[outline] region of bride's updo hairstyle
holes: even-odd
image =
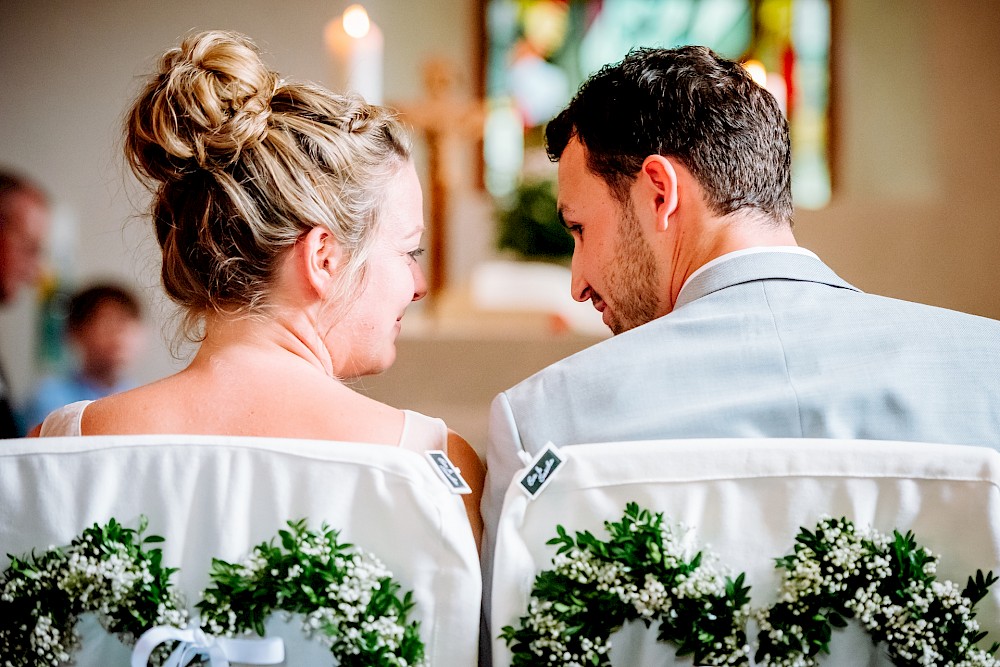
[[[347,298],[362,285],[368,253],[375,237],[385,183],[410,157],[409,139],[389,109],[365,103],[360,97],[337,94],[310,83],[286,83],[265,66],[256,47],[248,38],[232,32],[212,31],[191,36],[162,56],[159,67],[128,113],[125,131],[125,153],[132,170],[154,194],[151,213],[162,256],[162,282],[169,297],[186,310],[186,333],[191,337],[205,314],[254,315],[267,307],[272,279],[283,255],[304,233],[322,224],[345,250],[342,282],[333,300]]]

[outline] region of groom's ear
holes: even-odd
[[[318,226],[313,228],[300,239],[302,254],[299,261],[304,265],[307,282],[320,298],[328,293],[337,277],[343,256],[343,249],[329,230],[322,226]]]
[[[666,231],[669,226],[669,218],[676,212],[678,204],[678,177],[677,172],[671,159],[660,155],[651,155],[646,157],[642,165],[639,178],[640,193],[645,196],[644,200],[655,217],[657,231]]]

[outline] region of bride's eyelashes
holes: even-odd
[[[415,261],[421,256],[425,253],[425,249],[423,247],[419,247],[407,253],[408,256]]]

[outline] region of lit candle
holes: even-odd
[[[763,63],[758,60],[753,59],[743,62],[742,64],[744,68],[755,82],[762,87],[766,87],[768,78],[766,69]]]
[[[327,26],[325,32],[326,43],[331,55],[334,67],[335,86],[341,90],[359,92],[369,103],[381,103],[382,97],[383,37],[380,29],[372,22],[363,6],[356,4],[348,7],[341,16],[334,19]]]
[[[763,63],[758,60],[748,60],[741,64],[756,83],[770,92],[775,98],[783,113],[787,114],[787,87],[783,78],[780,74],[767,72]]]

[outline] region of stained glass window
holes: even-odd
[[[740,60],[775,95],[789,119],[793,154],[793,193],[797,205],[809,208],[823,207],[830,199],[829,151],[830,43],[830,0],[485,0],[487,45],[486,92],[490,110],[484,143],[487,188],[499,198],[510,194],[533,172],[541,170],[543,126],[568,102],[583,79],[603,65],[621,59],[632,47],[702,44],[729,58]]]

